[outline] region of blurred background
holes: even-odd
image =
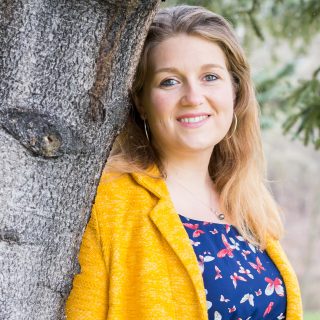
[[[180,4],[201,5],[227,18],[234,27],[252,68],[252,73],[261,109],[261,123],[263,131],[263,142],[268,165],[268,178],[271,190],[283,211],[285,227],[285,236],[282,243],[298,275],[301,287],[306,320],[320,319],[320,167],[320,0],[183,0],[167,0],[162,3],[162,7]]]

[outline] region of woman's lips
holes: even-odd
[[[178,122],[184,127],[195,128],[199,127],[207,121],[210,116],[211,115],[203,113],[201,114],[185,114],[177,118]]]

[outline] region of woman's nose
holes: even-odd
[[[200,105],[204,102],[204,98],[200,88],[197,84],[191,83],[186,85],[183,91],[181,99],[181,105],[184,106],[189,106],[194,107]]]

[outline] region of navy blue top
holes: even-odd
[[[265,251],[263,251],[244,240],[234,226],[226,224],[213,223],[195,220],[179,215],[182,222],[189,237],[198,261],[200,269],[202,273],[206,291],[208,314],[210,320],[216,320],[235,319],[239,320],[268,319],[285,319],[286,307],[286,294],[283,280],[277,268]]]

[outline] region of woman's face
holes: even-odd
[[[181,34],[167,39],[152,49],[149,53],[146,79],[141,96],[137,100],[137,105],[141,115],[147,120],[151,131],[152,140],[162,156],[177,154],[184,156],[191,153],[205,151],[212,152],[214,146],[223,139],[230,127],[233,118],[234,96],[232,81],[226,65],[225,55],[218,45],[200,37]]]

